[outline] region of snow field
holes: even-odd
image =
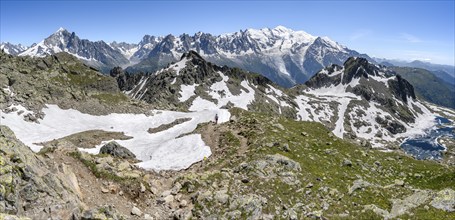
[[[132,139],[126,140],[115,140],[120,144],[128,149],[135,154],[138,159],[143,161],[137,165],[146,169],[157,170],[175,170],[186,169],[192,164],[199,161],[211,155],[210,147],[205,145],[199,134],[186,135],[179,138],[177,137],[193,131],[199,123],[204,123],[214,120],[216,113],[219,117],[218,123],[222,123],[228,121],[230,117],[230,113],[226,110],[222,109],[214,109],[188,113],[167,111],[153,111],[154,116],[147,116],[143,114],[112,114],[101,116],[88,115],[72,109],[64,110],[55,105],[49,105],[42,110],[45,114],[44,120],[39,120],[40,124],[23,121],[24,114],[18,115],[17,112],[11,112],[7,114],[2,112],[3,118],[0,123],[7,126],[13,130],[19,140],[36,152],[43,148],[36,143],[49,141],[67,136],[76,133],[95,129],[108,131],[123,132]],[[172,122],[179,118],[191,118],[191,120],[170,128],[164,131],[152,134],[148,133],[148,129]],[[91,153],[98,153],[101,145],[96,148],[90,149],[81,149]]]

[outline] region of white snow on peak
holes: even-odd
[[[337,50],[341,51],[345,51],[346,47],[341,45],[336,42],[332,40],[328,37],[324,36],[326,37],[321,37],[324,41],[328,43],[331,47],[336,49]]]
[[[207,100],[197,97],[193,102],[189,109],[191,111],[198,111],[206,109],[217,109],[222,107],[231,102],[234,106],[248,110],[248,106],[254,99],[255,93],[254,89],[250,86],[249,82],[245,80],[239,84],[245,89],[241,89],[241,90],[239,95],[233,95],[230,91],[227,85],[227,82],[230,78],[221,72],[218,72],[222,78],[222,80],[211,85],[210,89],[209,94],[212,98],[217,100],[217,104]]]
[[[66,31],[66,29],[62,27],[61,27],[55,32],[61,32]]]
[[[42,110],[45,114],[45,117],[37,123],[27,122],[23,120],[23,115],[19,115],[15,112],[6,113],[2,112],[2,125],[5,125],[12,129],[17,138],[36,152],[42,148],[38,143],[45,142],[60,138],[76,133],[91,130],[100,130],[116,132],[123,132],[132,139],[125,140],[115,140],[120,144],[130,150],[141,162],[136,165],[146,169],[159,170],[179,170],[188,168],[192,164],[199,161],[211,155],[210,147],[205,144],[199,134],[183,135],[191,132],[196,128],[198,124],[212,121],[217,113],[219,118],[218,122],[222,123],[229,120],[230,114],[226,109],[215,109],[189,113],[168,111],[152,111],[153,116],[147,116],[143,114],[112,114],[101,116],[88,115],[72,109],[64,110],[55,105],[48,105]],[[152,134],[148,133],[148,129],[172,122],[179,118],[191,118],[191,120],[173,127],[164,131]],[[92,153],[98,153],[101,145],[93,149],[80,149]],[[21,110],[26,110],[25,108],[18,106],[13,106]]]

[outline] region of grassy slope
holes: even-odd
[[[232,112],[239,118],[238,122],[225,124],[228,128],[220,138],[219,142],[227,148],[226,155],[217,160],[209,159],[205,166],[205,172],[196,177],[190,175],[188,178],[203,179],[197,186],[202,194],[206,189],[211,190],[213,185],[229,182],[229,195],[238,195],[257,194],[267,199],[267,203],[263,207],[263,212],[281,216],[286,211],[282,207],[292,207],[299,202],[305,205],[310,205],[312,210],[321,210],[324,203],[330,204],[328,210],[323,211],[323,215],[332,219],[340,218],[348,210],[350,218],[365,219],[379,219],[383,218],[370,211],[363,211],[363,205],[372,204],[389,211],[392,205],[391,199],[404,197],[412,194],[411,188],[439,190],[445,188],[455,188],[455,169],[451,167],[445,167],[433,161],[417,161],[408,156],[395,153],[387,153],[365,148],[359,146],[334,137],[321,124],[309,122],[299,122],[282,118],[273,118],[260,114],[242,111],[236,109]],[[283,177],[266,180],[253,175],[254,170],[247,171],[228,177],[218,170],[220,166],[226,169],[238,170],[241,163],[249,163],[263,159],[266,155],[281,154],[299,163],[303,171],[295,173],[301,184],[289,185],[282,181]],[[455,218],[455,213],[449,213],[430,207],[427,211],[423,205],[411,211],[420,218],[431,219]],[[202,201],[196,204],[196,208],[203,212],[204,207],[218,215],[222,215],[229,211],[229,205],[221,205],[213,201]],[[379,186],[356,191],[352,195],[348,195],[348,189],[356,179],[362,179]],[[248,149],[239,156],[240,142],[236,135],[240,135],[247,139]],[[380,187],[393,184],[396,179],[404,179],[406,187],[395,186],[387,189]],[[342,165],[344,160],[352,160],[352,167]],[[304,217],[303,209],[297,211],[299,218]],[[284,131],[273,125],[278,124],[284,125]],[[238,181],[245,178],[249,179],[249,183],[242,183]],[[309,183],[315,184],[311,189],[304,187]],[[283,150],[284,144],[288,144],[290,151]],[[272,147],[267,147],[268,143],[279,143]],[[306,131],[307,137],[301,134]],[[308,189],[312,191],[307,194]]]
[[[423,69],[404,67],[392,67],[392,69],[401,75],[413,85],[416,92],[418,96],[430,102],[450,108],[455,109],[455,86],[449,84],[437,77],[432,73],[428,71]]]

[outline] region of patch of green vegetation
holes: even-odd
[[[73,151],[75,152],[70,152],[69,155],[70,156],[82,162],[86,167],[90,169],[93,174],[98,178],[102,178],[104,179],[113,181],[118,182],[124,182],[128,180],[127,178],[120,177],[110,172],[105,172],[107,171],[100,170],[96,167],[96,163],[93,161],[83,158],[81,152],[77,151]]]
[[[116,94],[110,93],[101,93],[99,94],[95,94],[90,96],[99,100],[104,103],[112,105],[118,104],[124,102],[128,100],[128,97],[121,93],[114,93]]]

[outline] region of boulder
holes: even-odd
[[[134,154],[126,148],[122,146],[116,142],[115,141],[111,141],[103,146],[100,150],[100,153],[104,154],[108,154],[113,156],[116,157],[124,159],[134,159],[136,158]]]

